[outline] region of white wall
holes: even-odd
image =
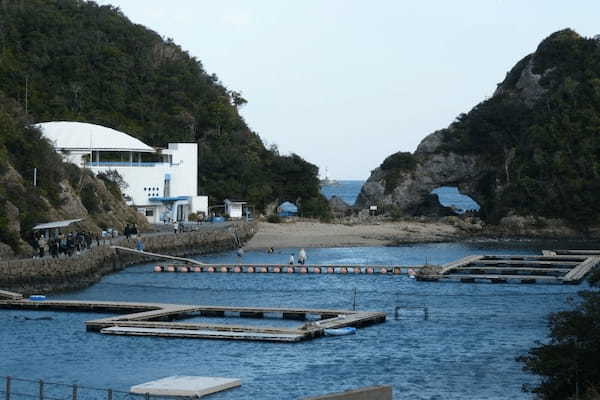
[[[197,143],[170,143],[168,149],[163,150],[162,154],[168,154],[172,156],[172,164],[166,163],[157,163],[143,166],[133,165],[89,166],[94,173],[106,172],[110,170],[115,170],[122,176],[128,187],[123,189],[123,193],[131,198],[133,206],[151,206],[155,208],[154,216],[148,218],[149,222],[160,223],[160,217],[167,210],[169,206],[148,200],[153,197],[164,197],[165,181],[166,174],[170,175],[170,192],[168,197],[176,197],[187,196],[190,200],[180,200],[173,204],[171,218],[177,218],[177,205],[185,204],[185,219],[192,212],[203,212],[208,215],[208,196],[198,196],[197,189]]]

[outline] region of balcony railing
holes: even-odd
[[[108,161],[106,162],[85,162],[85,167],[152,167],[162,165],[169,165],[174,166],[179,165],[179,163],[159,162],[136,162]]]

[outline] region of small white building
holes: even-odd
[[[241,219],[243,215],[243,209],[247,202],[241,201],[232,201],[228,199],[225,199],[224,204],[225,202],[225,214],[229,216],[229,218],[234,219]]]
[[[128,186],[122,190],[129,204],[145,215],[150,223],[168,222],[173,220],[186,221],[191,213],[201,213],[208,214],[208,196],[197,196],[197,174],[198,152],[196,143],[169,143],[167,149],[155,149],[137,139],[119,131],[98,125],[78,122],[60,121],[41,123],[36,125],[53,144],[56,151],[62,155],[65,160],[83,168],[88,168],[97,174],[111,170],[118,171]]]

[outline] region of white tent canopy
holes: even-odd
[[[82,150],[105,151],[134,152],[142,152],[153,153],[155,150],[141,141],[125,133],[113,129],[98,125],[80,122],[64,121],[38,123],[35,126],[39,128],[45,137],[51,141],[56,149],[61,150]]]

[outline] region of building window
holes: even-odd
[[[152,217],[154,214],[154,210],[152,209],[146,209],[145,212],[145,216],[148,217]]]

